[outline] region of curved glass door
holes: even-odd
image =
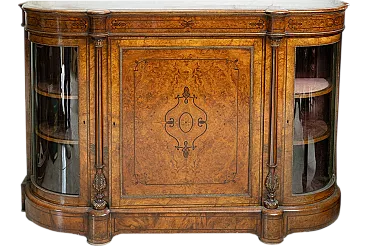
[[[294,85],[294,130],[293,167],[292,190],[293,194],[303,194],[319,190],[327,186],[334,175],[334,160],[333,156],[334,140],[335,98],[337,66],[337,53],[338,43],[329,45],[308,47],[296,47],[296,70]]]
[[[49,46],[32,43],[31,47],[32,85],[33,89],[32,96],[32,103],[33,133],[34,139],[33,158],[35,182],[41,187],[54,192],[76,195],[80,193],[79,182],[79,156],[78,131],[78,49],[74,47]]]

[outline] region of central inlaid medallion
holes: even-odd
[[[193,118],[190,113],[186,112],[184,112],[179,118],[179,126],[180,130],[181,130],[185,133],[187,133],[192,129],[193,125]]]
[[[207,129],[207,116],[206,112],[202,109],[195,103],[195,99],[197,99],[196,95],[191,95],[188,87],[184,87],[184,90],[182,94],[175,97],[177,100],[177,104],[165,114],[165,130],[176,142],[175,148],[182,151],[185,158],[189,158],[189,151],[193,151],[196,147],[195,143],[197,139],[205,133]]]

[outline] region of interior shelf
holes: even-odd
[[[295,98],[307,98],[321,96],[330,93],[332,90],[332,84],[325,79],[323,78],[296,78],[295,81],[295,89],[294,87],[295,94]]]
[[[327,124],[322,120],[315,120],[313,121],[309,120],[307,121],[302,123],[303,135],[303,139],[295,139],[295,135],[294,138],[294,145],[302,145],[319,142],[324,140],[328,138],[330,135],[330,130]]]
[[[78,99],[78,95],[67,95],[62,93],[61,88],[57,86],[52,86],[54,85],[46,82],[39,82],[38,82],[36,87],[35,85],[35,91],[40,95],[52,98],[61,99]]]
[[[64,128],[60,127],[56,127],[50,126],[46,123],[40,123],[39,126],[38,130],[36,130],[36,134],[40,137],[48,141],[50,141],[63,144],[78,144],[78,140],[76,138],[72,138],[75,137],[70,128],[65,130]]]

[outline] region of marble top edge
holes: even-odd
[[[98,11],[105,10],[115,12],[130,12],[150,12],[193,11],[213,10],[214,11],[252,11],[287,10],[299,10],[310,11],[324,9],[331,9],[343,7],[347,4],[338,0],[308,0],[299,1],[285,0],[265,0],[261,1],[249,0],[232,0],[224,2],[208,1],[195,1],[193,0],[180,2],[176,0],[169,1],[165,0],[157,1],[132,1],[127,1],[44,1],[33,1],[24,3],[22,7],[25,9],[33,9],[43,11],[72,11],[77,12]]]

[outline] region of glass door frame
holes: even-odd
[[[341,46],[341,33],[333,36],[312,38],[287,38],[287,69],[285,102],[284,112],[285,116],[284,119],[279,119],[285,127],[284,142],[283,163],[284,165],[283,174],[285,182],[282,183],[283,187],[283,201],[282,205],[287,205],[308,204],[320,201],[330,196],[335,192],[336,186],[336,141],[337,125],[338,105],[340,74]],[[294,105],[295,101],[294,94],[294,88],[296,64],[296,47],[321,46],[330,45],[332,44],[337,44],[336,69],[335,93],[333,102],[335,111],[331,114],[335,116],[330,120],[334,121],[334,129],[331,129],[331,136],[333,137],[332,150],[332,158],[334,174],[329,183],[323,188],[309,193],[301,194],[292,194],[292,187],[293,164],[294,130]]]
[[[50,191],[38,186],[35,180],[35,171],[33,165],[31,169],[31,183],[30,187],[32,192],[50,202],[64,205],[83,206],[87,206],[90,204],[89,183],[87,182],[89,179],[89,163],[90,161],[88,157],[88,141],[90,121],[88,106],[89,106],[89,90],[90,86],[88,84],[88,65],[87,55],[88,45],[87,38],[77,38],[45,37],[29,33],[29,45],[33,43],[48,46],[54,46],[77,47],[78,51],[78,102],[79,110],[78,115],[79,155],[80,181],[79,179],[80,191],[79,195],[72,195],[59,193]],[[31,144],[31,149],[29,158],[32,166],[34,162],[34,148],[35,148],[33,139],[34,135],[34,128],[33,117],[32,115],[31,126],[31,133],[29,137]],[[33,102],[31,101],[28,110],[33,110]],[[33,86],[33,82],[31,82],[30,91],[34,90]],[[30,52],[31,53],[31,47],[29,47]],[[30,92],[31,96],[34,92]],[[33,56],[30,54],[30,59]],[[34,100],[32,95],[31,100]]]

